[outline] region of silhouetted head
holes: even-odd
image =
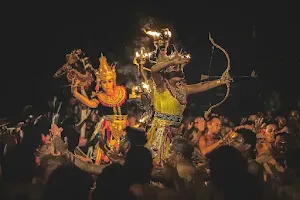
[[[126,198],[129,194],[130,183],[125,170],[124,166],[123,166],[119,164],[112,164],[106,167],[105,167],[101,174],[98,177],[96,183],[96,187],[92,194],[93,200],[102,199],[108,200],[109,199],[128,199]]]
[[[63,165],[54,170],[50,176],[47,183],[43,196],[43,200],[75,200],[73,199],[88,200],[89,198],[89,194],[92,187],[93,181],[91,175],[72,165]]]
[[[146,183],[150,181],[152,169],[153,167],[152,159],[152,155],[150,151],[146,148],[143,146],[135,146],[130,149],[127,154],[126,157],[124,165],[126,172],[128,175],[132,183]]]

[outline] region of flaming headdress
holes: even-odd
[[[160,31],[162,32],[150,31],[143,30],[147,35],[152,36],[154,40],[154,44],[157,49],[158,49],[158,48],[163,46],[167,48],[169,46],[169,42],[172,35],[170,30],[167,28],[163,29]]]

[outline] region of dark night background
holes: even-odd
[[[62,66],[65,60],[65,55],[75,48],[80,48],[93,59],[94,67],[98,67],[98,58],[102,52],[107,56],[109,61],[119,61],[121,65],[130,64],[129,55],[134,40],[143,34],[140,30],[141,20],[151,17],[162,24],[162,28],[169,27],[174,35],[174,40],[181,43],[192,56],[190,64],[186,67],[187,79],[189,83],[194,83],[200,80],[200,74],[207,74],[211,53],[211,45],[208,39],[209,30],[216,42],[226,49],[231,57],[232,65],[231,75],[248,75],[254,70],[259,74],[259,79],[243,80],[236,80],[231,90],[232,96],[216,111],[222,113],[226,112],[230,115],[243,115],[262,108],[263,98],[274,90],[280,92],[284,106],[282,110],[294,108],[299,97],[298,87],[299,83],[298,73],[300,65],[299,38],[300,34],[296,8],[287,3],[275,4],[271,2],[264,5],[258,1],[250,1],[240,4],[225,2],[208,5],[198,2],[192,4],[183,2],[159,3],[154,1],[150,3],[104,3],[100,1],[98,5],[79,5],[74,6],[52,5],[15,5],[7,8],[8,14],[2,17],[2,35],[3,43],[1,48],[4,53],[2,60],[1,84],[2,88],[1,109],[1,117],[19,115],[25,105],[30,104],[40,110],[44,109],[54,94],[59,94],[59,84],[52,77],[55,71]],[[193,96],[190,101],[197,106],[218,103],[223,97],[215,94],[226,90],[222,89],[215,89],[209,92]],[[226,67],[226,59],[221,51],[215,50],[210,75],[221,75]],[[255,36],[252,34],[255,26]]]

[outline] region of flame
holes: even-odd
[[[161,33],[154,31],[145,31],[144,29],[144,32],[148,35],[155,37],[160,37]]]
[[[135,52],[135,57],[138,58],[149,58],[152,54],[154,52],[148,52],[150,53],[146,52],[143,51],[145,51],[143,48],[141,49],[140,50]]]
[[[187,58],[191,58],[190,54],[188,54],[183,57]]]
[[[144,82],[141,83],[143,88],[149,90],[150,90],[150,85]]]
[[[142,118],[138,121],[141,123],[144,123],[146,119],[146,116]]]
[[[151,88],[150,85],[144,82],[142,82],[141,85],[142,89],[143,87],[144,92],[149,93],[151,92]]]
[[[145,53],[145,57],[150,57],[152,53]]]
[[[164,35],[169,37],[173,36],[172,35],[171,31],[164,31]]]
[[[139,123],[143,123],[146,122],[147,118],[149,118],[147,114],[145,115],[144,113],[140,119],[139,118]]]

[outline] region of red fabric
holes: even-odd
[[[42,134],[42,142],[45,143],[47,138]]]
[[[95,91],[98,92],[100,88],[99,85],[99,83],[97,83],[95,87]]]
[[[39,166],[41,161],[40,157],[36,157],[36,160],[35,161],[38,166]]]

